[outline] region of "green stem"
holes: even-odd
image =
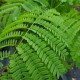
[[[62,2],[60,2],[55,8],[55,9],[59,7],[61,4],[62,6]]]

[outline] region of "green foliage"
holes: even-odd
[[[22,37],[22,43],[19,44],[19,46],[17,46],[18,53],[15,54],[19,54],[21,57],[21,61],[26,62],[26,70],[28,70],[30,75],[31,75],[30,78],[32,78],[34,80],[40,79],[42,80],[44,79],[51,80],[59,78],[59,76],[62,76],[67,70],[66,64],[67,65],[65,62],[66,59],[65,58],[69,53],[68,54],[68,49],[65,39],[61,36],[63,35],[58,35],[63,32],[58,30],[60,29],[59,28],[55,26],[62,26],[61,22],[62,24],[63,22],[63,18],[57,25],[57,20],[58,22],[61,18],[60,14],[59,14],[56,10],[53,9],[45,11],[45,14],[43,11],[42,13],[40,12],[35,13],[35,12],[26,13],[26,14],[21,16],[20,18],[19,16],[19,20],[17,20],[9,25],[5,27],[4,32],[6,33],[6,30],[5,29],[9,29],[12,28],[10,29],[14,28],[11,26],[16,25],[23,23],[24,26],[24,22],[27,26],[25,27],[27,27],[27,31]],[[21,70],[21,69],[19,66],[15,71],[10,74],[12,77],[12,79],[19,80],[17,79],[21,79],[25,78],[20,76],[22,75],[23,77],[22,73],[21,75],[16,77],[16,75],[20,73],[20,71],[16,73],[14,72],[19,69]],[[16,62],[18,61],[15,61],[15,63],[13,62],[10,63],[10,65],[17,64]],[[31,54],[30,56],[33,56],[31,61],[31,58],[29,57],[28,59],[29,54]],[[36,63],[36,66],[35,64],[35,60],[36,62],[38,58],[39,60],[40,61]],[[14,67],[11,67],[11,69],[9,65],[9,67],[12,71]],[[36,67],[32,69],[32,65]],[[36,69],[40,66],[43,66],[41,67],[39,68],[41,69]],[[30,52],[31,53],[25,52],[29,50]],[[15,57],[13,60],[11,56],[10,58],[14,61]],[[39,73],[39,70],[43,72]],[[11,36],[13,37],[14,35],[10,35],[11,38]],[[58,33],[56,32],[59,31]],[[29,49],[27,49],[28,47]],[[15,55],[14,53],[13,55]],[[32,61],[32,63],[30,62]],[[30,65],[28,65],[29,63]],[[47,78],[46,76],[47,74]],[[38,65],[39,64],[41,65]]]
[[[0,61],[0,71],[2,69],[3,65]]]
[[[79,62],[80,54],[80,30],[80,22],[79,18],[76,18],[77,13],[76,11],[74,15],[73,13],[69,11],[69,9],[68,5],[70,4],[70,1],[73,2],[73,0],[50,0],[15,0],[17,1],[11,0],[3,0],[6,1],[6,5],[3,5],[0,9],[0,23],[1,21],[0,30],[0,60],[2,60],[5,58],[9,58],[10,60],[9,64],[7,67],[7,72],[3,72],[2,76],[0,78],[2,80],[57,80],[65,74],[68,70],[69,69],[67,61],[71,60],[71,62],[77,61],[76,62],[78,67],[80,64],[80,60]],[[57,12],[57,10],[60,10],[60,8],[66,6],[68,7],[66,7],[69,13],[67,14],[64,12],[61,16],[60,12]],[[5,50],[3,49],[8,47],[15,47],[16,49],[15,48],[14,54],[10,55],[10,51],[9,50]],[[54,7],[56,9],[48,9]],[[57,2],[56,4],[54,3]]]

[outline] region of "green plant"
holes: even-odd
[[[34,65],[35,67],[34,69],[33,67],[34,71],[29,75],[33,75],[29,77],[33,77],[31,78],[34,79],[34,80],[39,78],[40,77],[42,79],[47,79],[49,75],[50,77],[48,78],[53,79],[55,76],[56,74],[58,79],[59,77],[60,76],[67,71],[66,70],[66,69],[64,64],[62,64],[66,62],[61,60],[64,60],[66,53],[65,55],[63,54],[61,54],[61,50],[59,50],[60,52],[58,55],[58,51],[56,50],[58,50],[60,45],[56,47],[55,46],[57,45],[55,40],[57,40],[62,43],[59,43],[64,46],[66,44],[63,41],[59,40],[58,39],[59,36],[55,35],[53,36],[54,33],[51,31],[49,31],[49,27],[51,24],[53,28],[56,27],[52,24],[54,23],[49,23],[49,21],[51,21],[52,18],[51,17],[53,16],[54,19],[55,17],[54,22],[57,17],[57,21],[58,20],[62,17],[60,17],[58,12],[55,10],[48,10],[50,11],[46,11],[45,14],[41,13],[42,12],[37,12],[35,11],[31,13],[27,13],[23,15],[18,19],[20,20],[17,20],[9,25],[4,29],[4,31],[5,33],[8,28],[10,31],[10,26],[12,30],[12,28],[15,28],[11,26],[17,25],[23,23],[23,26],[25,23],[28,32],[27,33],[30,39],[31,37],[31,40],[27,40],[30,42],[24,44],[22,50],[23,50],[22,52],[20,48],[19,50],[20,46],[16,48],[21,52],[17,53],[16,53],[17,55],[15,56],[18,56],[18,54],[21,54],[20,56],[22,56],[22,54],[20,53],[27,50],[26,48],[30,48],[30,46],[29,45],[33,46],[31,47],[33,48],[29,49],[29,51],[33,50],[31,51],[35,54],[37,54],[32,57],[34,58],[35,56],[35,59],[39,59],[39,62],[36,63],[36,65],[32,64],[36,62],[33,61],[31,65]],[[27,54],[25,53],[27,52],[25,52],[22,58],[21,57],[22,61],[22,64],[24,60],[27,64],[27,60],[26,60],[28,56],[24,56],[24,55],[28,55],[32,53],[31,52]],[[38,73],[38,71],[38,70],[40,70],[35,68],[40,66],[43,66],[39,69],[41,70],[41,69],[43,70],[44,69],[46,70],[43,75]],[[11,78],[16,79],[14,80],[19,80],[20,78],[23,79],[24,77],[21,78],[21,77],[17,77],[14,75],[13,75],[16,69],[16,67],[13,71]],[[10,65],[9,67],[10,72],[8,73],[12,73],[11,72],[10,68],[11,70],[12,68],[13,70],[15,64],[17,68],[17,70],[19,70],[16,64],[16,62],[14,65],[13,64],[12,61]],[[37,70],[37,74],[34,74],[36,75],[38,74],[38,76],[36,77],[33,76],[35,70]],[[23,37],[26,37],[26,33],[22,38],[24,40],[28,39],[27,37],[26,39]],[[26,70],[29,72],[31,69],[27,69],[27,65],[23,65],[26,66]],[[47,61],[47,63],[43,61],[46,59],[44,58],[47,58],[48,63]],[[50,61],[50,59],[53,54],[53,56],[54,60],[52,58]],[[48,75],[47,77],[42,77],[44,76],[46,75],[44,74]],[[64,54],[64,49],[62,49],[62,51]],[[55,72],[53,72],[50,70],[55,70]],[[44,30],[42,27],[41,29],[41,24],[43,28],[44,25]],[[42,55],[43,53],[44,55],[44,57],[42,57]],[[48,65],[49,66],[50,66],[48,71],[47,68],[48,70]],[[61,22],[62,24],[62,21],[60,21],[59,26]],[[25,41],[20,40],[24,43]],[[49,19],[51,20],[47,21],[47,19]],[[47,34],[51,34],[47,36],[46,36]],[[23,76],[26,74],[21,75],[23,74],[21,74],[20,76],[22,75]],[[53,46],[53,42],[55,42],[54,44]],[[43,49],[42,51],[41,53],[41,49]],[[53,65],[52,67],[49,65]],[[50,57],[49,54],[50,52],[50,55],[51,53]],[[40,37],[38,37],[39,34]],[[33,43],[34,45],[34,46],[32,45]],[[48,52],[49,50],[49,52],[48,54],[47,50]],[[47,54],[44,54],[45,52]],[[61,58],[59,57],[60,55],[61,57]],[[54,62],[55,59],[56,62]],[[15,73],[16,75],[18,74],[16,73]],[[54,76],[54,77],[52,76],[53,74]],[[56,21],[55,24],[56,26]],[[46,33],[43,32],[45,31]],[[20,45],[22,46],[21,43]],[[66,50],[65,51],[67,54]],[[48,17],[49,14],[49,18]],[[39,28],[40,26],[40,30]],[[36,36],[35,34],[36,32]],[[49,40],[48,38],[49,36]],[[37,39],[37,43],[36,41]],[[49,56],[49,57],[48,57],[46,56]],[[14,59],[16,59],[15,57]],[[12,67],[11,65],[13,65]],[[57,65],[57,69],[56,67]],[[56,15],[58,16],[55,16]],[[38,30],[40,31],[37,31]],[[38,32],[38,35],[37,34]],[[26,46],[27,45],[29,46]],[[29,59],[30,61],[30,58]],[[38,65],[39,64],[41,65]],[[57,72],[58,71],[60,72]]]
[[[58,12],[54,9],[48,9],[47,11],[48,5],[46,4],[44,7],[43,3],[45,4],[46,2],[46,0],[43,2],[43,0],[32,0],[28,0],[27,5],[26,2],[20,3],[15,3],[12,1],[11,0],[10,4],[5,7],[6,6],[2,6],[0,9],[1,11],[0,13],[1,19],[1,24],[5,26],[3,30],[1,27],[0,32],[0,49],[6,48],[8,45],[9,47],[13,46],[16,48],[14,52],[14,54],[10,55],[10,52],[6,50],[7,51],[1,51],[0,55],[0,59],[2,60],[5,58],[9,58],[10,60],[9,64],[7,67],[7,72],[3,72],[1,77],[0,78],[2,80],[43,80],[58,80],[61,75],[61,77],[68,71],[69,67],[67,61],[71,61],[73,63],[75,60],[79,68],[80,61],[79,63],[80,53],[79,55],[80,49],[79,51],[80,45],[79,33],[80,29],[80,23],[79,19],[75,18],[75,16],[70,17],[63,14],[63,16],[61,16],[59,12]],[[30,3],[30,1],[37,5],[31,5],[29,6],[28,7],[28,3]],[[13,7],[17,8],[16,9],[15,12]],[[11,15],[9,19],[8,20],[8,16]],[[39,7],[37,9],[36,6],[37,6]],[[47,2],[49,5],[50,5],[48,2]],[[32,6],[33,6],[35,7],[33,8]],[[73,67],[72,65],[71,69]],[[25,6],[23,5],[26,4]],[[16,5],[17,7],[14,6]],[[9,0],[5,0],[7,1]],[[40,4],[38,4],[39,2]],[[13,3],[15,4],[12,4]]]
[[[39,9],[40,11],[39,7],[40,9],[42,4],[45,8],[46,7],[45,4],[47,5],[48,4],[45,0],[45,3],[41,1],[39,1],[36,0],[36,2],[32,0],[25,1],[27,0],[21,1],[21,0],[17,2],[17,0],[15,4],[14,1],[14,0],[10,2],[11,1],[6,0],[7,2],[7,4],[2,6],[0,9],[1,13],[0,11],[0,30],[1,28],[0,33],[1,33],[0,37],[0,41],[1,45],[0,43],[0,48],[3,48],[7,46],[15,46],[17,41],[16,42],[17,38],[19,40],[21,36],[25,31],[26,27],[27,28],[25,24],[24,25],[22,20],[17,24],[18,17],[26,12],[31,11],[38,10]],[[3,60],[2,55],[4,58],[4,55],[2,54],[6,53],[7,55],[8,52],[3,51],[2,53],[1,51],[1,55],[0,59],[1,57]],[[38,3],[38,1],[39,2],[39,6]],[[17,23],[14,22],[15,20],[16,22]],[[34,5],[31,5],[32,4]],[[33,17],[33,14],[32,15]]]

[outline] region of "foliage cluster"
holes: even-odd
[[[74,66],[69,65],[68,62],[71,62],[73,65],[75,61],[76,62],[76,66],[79,67],[80,67],[80,60],[79,62],[80,54],[80,25],[79,12],[78,12],[75,10],[70,10],[70,5],[78,3],[79,0],[35,0],[2,0],[3,4],[2,5],[0,8],[0,60],[4,60],[5,58],[9,58],[10,60],[8,65],[6,66],[7,70],[6,72],[3,72],[1,77],[0,78],[2,80],[57,80],[65,74],[68,70]],[[12,51],[14,48],[13,54],[11,54],[11,50],[7,48],[12,48]],[[0,68],[4,67],[3,66],[0,62]],[[66,6],[66,10],[65,12],[64,6]]]

